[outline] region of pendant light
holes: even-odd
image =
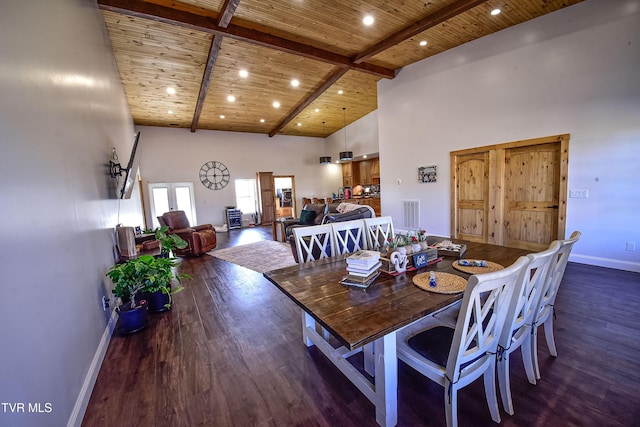
[[[329,156],[323,156],[319,158],[319,163],[322,164],[331,164],[331,157]],[[325,127],[325,121],[322,122],[323,126],[323,152],[325,151],[326,147]]]
[[[339,153],[340,162],[341,161],[349,161],[353,159],[353,152],[351,151],[347,151],[347,147],[346,126],[346,107],[343,107],[343,111],[344,117],[343,119],[344,131],[345,151]]]

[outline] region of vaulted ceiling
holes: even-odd
[[[268,0],[186,0],[181,2],[168,0],[99,0],[134,122],[139,125],[201,129],[323,137],[377,109],[377,82],[381,79],[393,79],[402,67],[495,32],[571,5],[583,0]],[[375,19],[371,25],[365,25],[362,20],[367,14]],[[490,14],[496,7],[502,11],[496,15]],[[240,75],[241,70],[248,72],[246,78]],[[292,79],[300,83],[292,86]]]

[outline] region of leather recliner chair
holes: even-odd
[[[204,224],[191,227],[184,211],[173,211],[162,214],[162,221],[169,227],[168,233],[176,234],[186,241],[188,245],[185,249],[176,249],[176,255],[183,256],[198,256],[215,248],[217,243],[216,232],[211,224]]]

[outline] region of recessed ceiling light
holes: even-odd
[[[244,69],[241,69],[239,72],[240,77],[245,78],[249,77],[248,76],[248,71]]]
[[[363,158],[367,158],[367,155],[363,155]]]
[[[315,110],[316,113],[320,111],[317,107]]]
[[[419,42],[419,45],[421,46],[425,46],[429,43],[427,41],[423,40]]]
[[[302,123],[298,122],[297,125],[297,126],[301,127],[299,126],[302,126]]]
[[[494,16],[495,16],[501,13],[501,10],[498,8],[491,10],[491,15]]]
[[[227,98],[228,101],[231,102],[235,102],[236,99],[235,96],[231,95],[228,95]]]
[[[298,87],[299,85],[299,81],[295,79],[291,80],[291,85],[294,87]]]
[[[167,91],[168,94],[172,95],[176,93],[176,92],[175,88],[171,87],[167,87],[166,91]]]
[[[274,108],[278,108],[280,107],[280,103],[278,101],[274,101],[272,105],[273,105]]]
[[[363,19],[363,23],[368,26],[372,25],[374,23],[374,19],[373,16],[369,15],[366,15]]]
[[[219,115],[220,119],[224,119],[225,117],[225,115],[220,115],[220,117]]]
[[[338,94],[342,95],[340,94],[343,94],[343,90],[339,90],[338,93]]]
[[[168,114],[172,115],[173,114],[175,113],[171,110],[168,110]]]
[[[262,123],[266,122],[265,121],[265,119],[261,118],[260,121]]]

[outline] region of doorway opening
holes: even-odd
[[[274,175],[274,185],[276,192],[276,218],[292,218],[296,215],[295,196],[295,180],[293,175]]]

